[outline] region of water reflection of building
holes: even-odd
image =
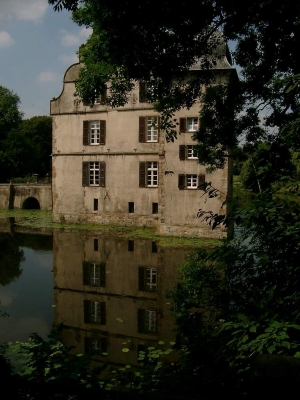
[[[97,354],[96,359],[112,363],[137,365],[138,352],[153,343],[163,340],[169,348],[168,342],[174,341],[175,335],[173,331],[174,324],[169,303],[165,296],[165,292],[174,286],[176,279],[176,265],[183,262],[190,250],[164,248],[149,240],[130,240],[105,236],[88,232],[54,232],[54,239],[55,319],[55,325],[63,323],[63,340],[66,345],[73,346],[76,353],[82,353],[93,349]],[[129,352],[123,353],[122,348],[128,348]]]

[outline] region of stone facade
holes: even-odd
[[[205,173],[205,167],[198,164],[197,159],[192,157],[193,133],[196,128],[201,104],[197,103],[190,110],[182,109],[175,116],[182,131],[173,143],[166,143],[163,131],[157,132],[151,124],[159,116],[150,103],[145,102],[141,97],[138,83],[132,92],[128,103],[122,107],[113,108],[100,102],[92,107],[83,104],[75,95],[75,82],[82,64],[74,64],[65,73],[62,92],[59,97],[51,101],[51,115],[53,119],[52,189],[53,203],[53,221],[63,220],[72,223],[89,223],[155,227],[158,234],[192,237],[223,237],[227,232],[222,228],[211,231],[210,227],[196,216],[199,208],[223,215],[228,211],[222,205],[227,193],[231,191],[232,174],[230,161],[223,169],[209,174]],[[224,55],[224,60],[216,71],[216,83],[225,82],[234,71]],[[203,190],[199,189],[199,182],[204,180],[210,183],[222,193],[219,197],[208,199]]]

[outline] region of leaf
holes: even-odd
[[[122,352],[126,353],[130,351],[129,348],[124,348],[123,347]]]
[[[163,341],[159,341],[158,343],[159,345],[163,345],[165,343]]]
[[[270,355],[271,354],[274,352],[275,348],[274,344],[273,346],[272,344],[271,346],[267,347],[267,349]]]

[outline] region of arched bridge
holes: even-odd
[[[9,184],[0,184],[0,209],[33,209],[52,210],[52,190],[51,183],[38,183],[22,184],[13,183]]]

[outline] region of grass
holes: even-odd
[[[211,248],[220,245],[221,241],[216,239],[202,238],[189,238],[157,235],[154,228],[134,227],[129,227],[109,225],[81,224],[53,223],[51,219],[51,211],[37,210],[0,210],[0,219],[14,218],[14,225],[19,226],[35,228],[46,228],[56,230],[64,230],[68,231],[73,230],[77,230],[92,231],[96,233],[102,232],[108,235],[125,238],[135,238],[146,239],[154,241],[162,247],[184,247],[195,248],[199,247],[204,248]]]

